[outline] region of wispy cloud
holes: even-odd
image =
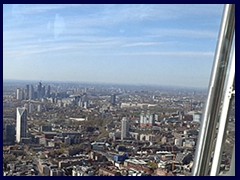
[[[161,45],[164,43],[156,42],[136,42],[138,43],[133,43],[125,44],[121,47],[135,47],[150,46],[154,46]]]
[[[189,28],[190,29],[174,29],[170,28],[166,29],[167,28],[163,28],[153,29],[155,28],[150,29],[146,29],[145,33],[146,32],[149,36],[147,37],[173,37],[190,38],[196,39],[205,38],[216,39],[216,38],[218,34],[216,31],[204,30],[193,30]]]
[[[3,49],[4,63],[10,65],[4,67],[15,67],[14,71],[17,71],[18,67],[23,67],[22,72],[25,72],[23,65],[25,61],[33,61],[39,58],[39,63],[47,59],[61,63],[64,58],[67,59],[74,56],[75,59],[81,59],[81,57],[103,61],[107,58],[116,60],[127,59],[135,60],[142,59],[160,59],[168,60],[170,64],[176,60],[180,59],[179,61],[186,59],[190,62],[199,61],[209,62],[212,60],[217,38],[220,19],[222,9],[222,5],[175,5],[169,4],[165,5],[157,4],[127,4],[119,5],[111,4],[99,5],[81,4],[77,5],[71,4],[58,4],[34,5],[21,4],[19,5],[4,5],[3,24]],[[58,64],[64,68],[66,64]],[[77,60],[75,66],[79,65]]]
[[[84,7],[86,5],[78,4],[13,4],[12,7],[12,15],[31,15],[35,14],[44,13],[50,11],[59,10],[63,9],[70,8]]]
[[[167,52],[150,51],[146,52],[126,53],[121,53],[116,55],[133,56],[161,56],[177,58],[178,57],[193,58],[192,60],[197,57],[205,57],[207,61],[208,60],[210,59],[208,58],[212,58],[214,54],[214,52],[209,52],[193,51],[173,51]]]

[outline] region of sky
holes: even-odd
[[[68,81],[125,84],[136,84],[170,86],[192,87],[207,88],[209,82],[220,25],[224,6],[216,4],[198,5],[194,4],[190,5],[183,4],[179,5],[169,4],[122,4],[118,5],[108,4],[99,4],[95,5],[87,4],[40,4],[5,5],[3,7],[3,79],[54,81]]]

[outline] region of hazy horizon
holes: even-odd
[[[169,5],[159,4],[111,5],[88,5],[84,4],[74,5],[67,4],[23,5],[3,5],[3,79],[43,81],[63,81],[98,83],[152,85],[197,88],[207,89],[211,71],[223,9],[223,5]]]
[[[189,87],[183,86],[171,86],[167,85],[151,84],[146,84],[134,83],[136,84],[130,83],[118,83],[100,82],[92,82],[74,81],[70,81],[72,80],[67,81],[55,80],[57,81],[48,80],[44,81],[40,80],[30,80],[24,79],[26,80],[20,79],[3,79],[3,83],[6,82],[20,83],[24,83],[25,85],[33,83],[37,84],[40,82],[44,84],[53,83],[60,83],[66,84],[64,83],[75,84],[85,85],[83,84],[90,85],[96,85],[111,86],[109,85],[116,86],[122,86],[143,87],[163,88],[178,89],[195,90],[207,91],[208,89],[208,87],[204,88],[199,87],[195,87],[187,86]]]

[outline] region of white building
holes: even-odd
[[[37,111],[40,112],[42,111],[42,107],[40,103],[37,107]]]
[[[201,121],[202,114],[197,112],[198,113],[194,113],[193,118],[193,122],[197,122],[200,123]]]
[[[17,112],[16,127],[16,140],[18,143],[21,142],[21,138],[26,137],[27,137],[27,110],[24,108],[17,108]]]
[[[143,128],[148,127],[152,127],[154,125],[156,118],[159,118],[154,116],[156,115],[154,114],[150,114],[150,112],[147,112],[146,115],[143,111],[140,116],[140,127]]]
[[[23,100],[23,93],[22,89],[18,88],[17,87],[17,91],[16,96],[17,100]]]
[[[183,144],[183,139],[181,138],[176,138],[175,141],[175,145],[178,146],[182,146]]]

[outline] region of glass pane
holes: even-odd
[[[65,176],[113,175],[134,176],[175,176],[190,175],[194,164],[193,159],[210,77],[223,9],[223,5],[171,4],[124,4],[120,5],[108,4],[104,5],[76,4],[30,4],[4,4],[3,9],[3,106],[4,176],[26,176],[30,175]],[[229,129],[229,134],[232,138],[233,131]]]

